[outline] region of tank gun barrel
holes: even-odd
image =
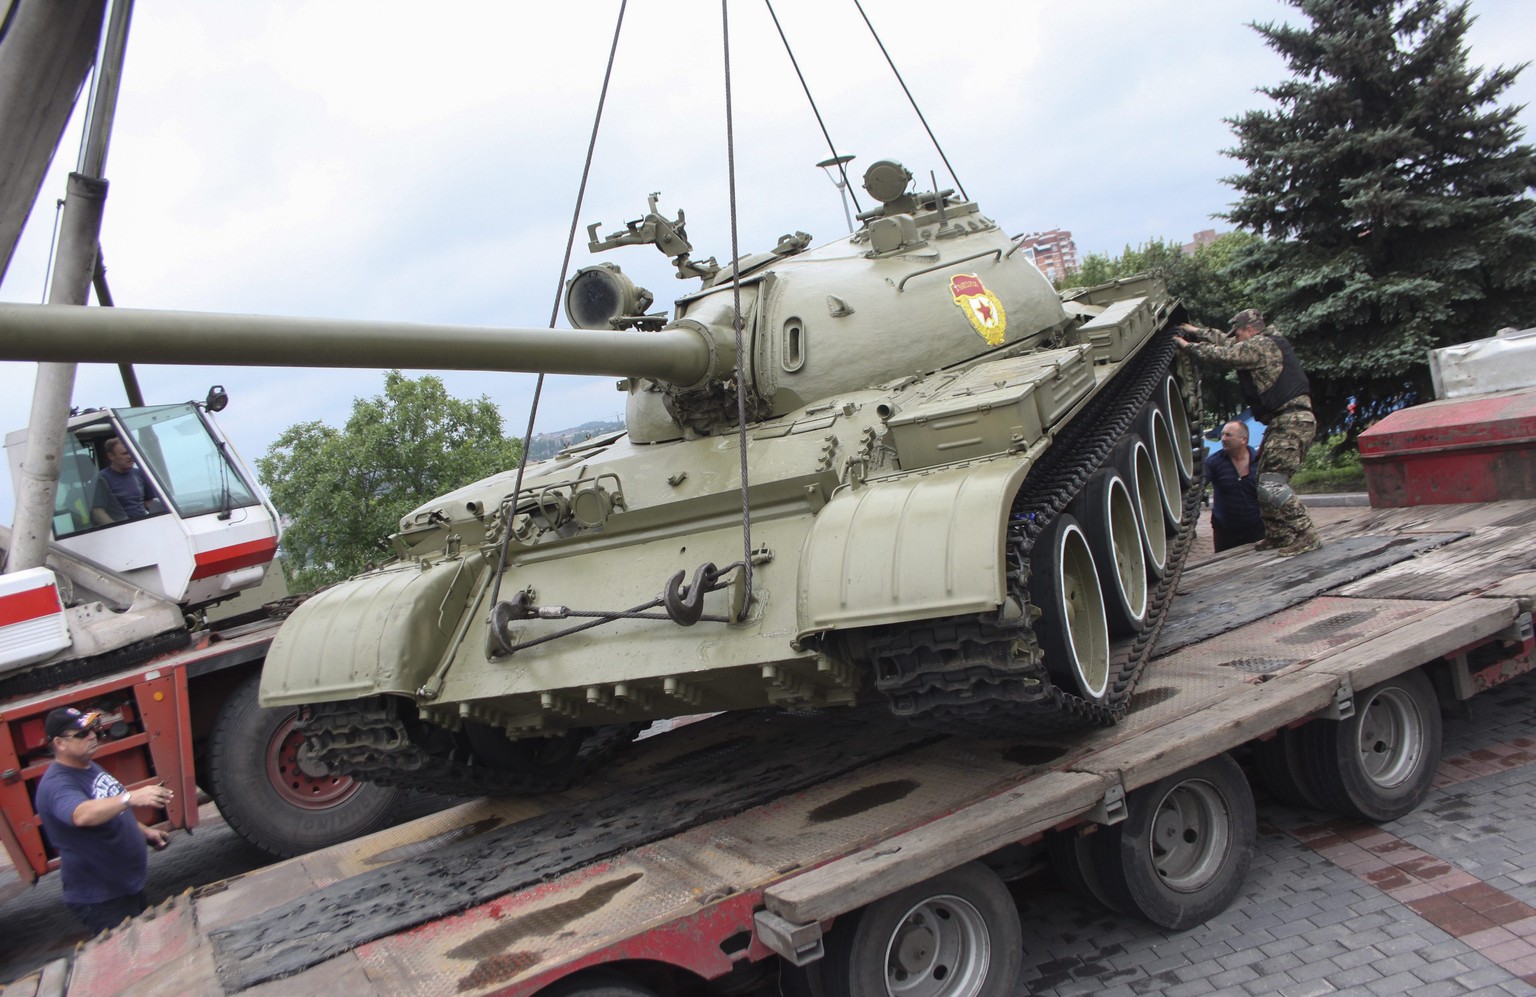
[[[474,327],[417,323],[0,303],[0,359],[42,362],[372,368],[530,372],[646,377],[686,387],[729,371],[733,363],[699,327],[679,326],[654,332]]]

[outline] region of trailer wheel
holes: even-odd
[[[582,973],[539,991],[538,997],[656,997],[655,992],[617,973],[602,971]]]
[[[1255,849],[1256,817],[1252,794],[1238,764],[1225,753],[1133,792],[1128,797],[1126,820],[1102,829],[1091,838],[1103,890],[1122,909],[1136,912],[1158,926],[1176,931],[1201,923],[1228,907],[1241,888]]]
[[[1099,578],[1110,633],[1118,636],[1135,635],[1145,625],[1148,602],[1148,588],[1140,524],[1131,493],[1124,479],[1112,468],[1102,468],[1090,477],[1076,503],[1079,520],[1083,524]]]
[[[286,858],[364,835],[387,826],[402,797],[402,791],[327,773],[309,763],[303,737],[293,728],[298,711],[291,708],[262,708],[258,701],[259,676],[253,675],[236,687],[221,706],[208,744],[209,790],[226,821],[244,840],[276,858]]]
[[[1100,882],[1098,865],[1093,853],[1092,842],[1093,835],[1084,835],[1068,830],[1047,835],[1046,844],[1052,870],[1060,882],[1074,895],[1119,913],[1125,913],[1123,908],[1117,907]]]
[[[898,892],[838,920],[826,941],[826,954],[819,967],[820,984],[825,994],[851,997],[1016,997],[1022,960],[1022,934],[1017,909],[1000,878],[986,866],[973,862]]]
[[[1441,754],[1442,724],[1438,699],[1427,677],[1417,668],[1381,683],[1356,696],[1355,715],[1341,721],[1316,720],[1296,730],[1310,785],[1315,789],[1320,808],[1369,821],[1389,821],[1409,813],[1421,803],[1432,787]]]
[[[1104,700],[1109,684],[1109,639],[1104,597],[1085,531],[1071,515],[1064,513],[1056,517],[1035,544],[1031,599],[1043,614],[1036,631],[1041,642],[1045,666],[1054,678],[1072,692],[1096,703]]]
[[[1278,800],[1295,808],[1324,809],[1311,785],[1300,755],[1297,731],[1282,728],[1271,740],[1254,742],[1253,755],[1255,765],[1264,786]]]

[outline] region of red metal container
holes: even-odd
[[[1359,447],[1372,507],[1378,508],[1536,498],[1536,387],[1439,400],[1397,411],[1359,435]]]

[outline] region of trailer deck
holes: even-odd
[[[818,923],[970,859],[1078,820],[1109,819],[1127,792],[1290,724],[1347,709],[1352,691],[1441,658],[1460,697],[1532,667],[1530,620],[1536,600],[1536,501],[1370,511],[1331,528],[1324,550],[1283,562],[1247,549],[1190,566],[1152,666],[1121,726],[1084,735],[985,741],[930,736],[870,710],[808,716],[723,715],[641,743],[628,758],[569,793],[524,800],[476,801],[391,830],[184,894],[133,926],[89,943],[75,961],[69,993],[329,991],[528,994],[581,966],[630,959],[666,959],[712,978],[773,951],[815,946]]]

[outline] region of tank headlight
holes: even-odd
[[[602,263],[581,268],[567,283],[565,297],[565,312],[572,326],[583,329],[613,329],[615,320],[625,316],[640,316],[653,301],[651,293],[630,281],[615,264]]]

